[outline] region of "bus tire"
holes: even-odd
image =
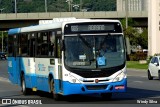
[[[112,99],[112,93],[102,93],[101,96],[103,99],[104,100],[108,101]]]
[[[28,95],[29,93],[29,89],[27,87],[26,89],[25,78],[23,74],[21,78],[21,83],[22,91],[23,95]]]
[[[55,88],[54,85],[55,87],[54,82],[54,80],[52,78],[50,82],[50,86],[51,90],[50,88],[51,92],[51,93],[54,99],[58,101],[59,99],[60,101],[60,95],[59,94],[55,94],[55,90],[54,92]]]
[[[149,80],[153,80],[153,77],[151,75],[149,69],[148,72],[148,78]]]

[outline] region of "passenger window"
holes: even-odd
[[[28,35],[26,34],[21,34],[23,35],[18,35],[20,36],[19,39],[19,47],[20,45],[19,50],[19,55],[26,56],[27,56],[28,50],[28,40],[27,42],[28,38]]]
[[[37,49],[37,54],[40,55],[48,55],[48,40],[47,42],[48,38],[47,36],[48,34],[46,32],[44,33],[38,33],[38,39],[37,37],[38,41],[37,39],[38,44]]]
[[[158,59],[159,58],[155,58],[154,64],[155,63],[159,64]]]
[[[154,56],[151,60],[151,62],[153,65],[155,61],[155,57]]]
[[[53,36],[56,36],[51,32],[41,32],[43,33],[38,33],[37,40],[37,55],[40,56],[54,56],[54,49],[55,45],[54,47],[54,41],[53,43],[54,39]]]
[[[14,41],[13,43],[14,39],[13,37],[15,36],[11,35],[13,36],[8,36],[8,56],[13,56],[13,52],[15,51],[13,51],[14,47]]]
[[[49,45],[49,56],[55,56],[55,32],[50,32],[49,35],[49,43],[48,41]]]

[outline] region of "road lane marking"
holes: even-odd
[[[142,76],[140,77],[146,78],[149,76]]]
[[[143,81],[132,81],[138,83],[143,83]]]
[[[5,82],[9,82],[9,79],[8,78],[0,77],[0,81]]]
[[[129,77],[138,77],[147,78],[147,76],[140,76],[136,75],[138,76],[134,75],[126,75]]]
[[[29,107],[31,106],[21,105],[16,105],[12,104],[14,105],[1,104],[0,105],[1,106],[6,106],[7,107],[7,106],[20,107]]]
[[[23,105],[19,105],[19,107],[28,107],[30,106]]]

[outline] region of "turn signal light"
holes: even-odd
[[[121,90],[125,89],[125,86],[115,86],[116,91],[117,90]]]

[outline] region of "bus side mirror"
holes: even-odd
[[[130,55],[131,53],[131,49],[130,42],[128,37],[126,37],[126,47],[127,55]]]

